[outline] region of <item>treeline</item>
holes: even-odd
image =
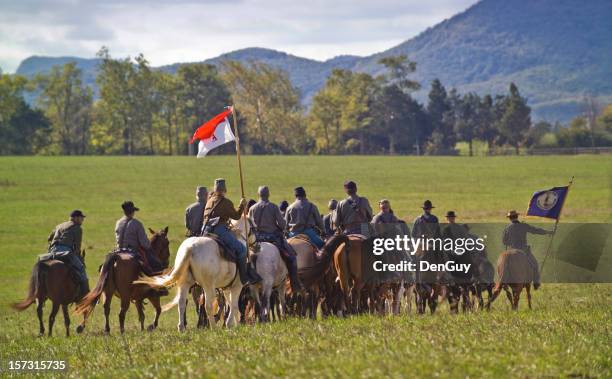
[[[316,94],[308,111],[302,107],[298,90],[293,87],[286,73],[262,63],[222,62],[218,68],[207,64],[184,64],[174,74],[152,69],[145,57],[118,59],[112,57],[105,47],[97,53],[101,61],[96,79],[99,93],[96,100],[92,89],[83,84],[81,72],[74,63],[54,67],[50,73],[29,80],[15,75],[0,75],[0,154],[56,154],[71,155],[94,154],[194,154],[194,148],[186,143],[194,130],[229,104],[236,104],[242,143],[247,153],[258,154],[411,154],[456,155],[459,141],[467,145],[471,156],[475,142],[484,142],[489,150],[511,147],[518,153],[522,147],[547,147],[612,146],[612,106],[599,113],[594,108],[584,117],[578,117],[567,127],[542,122],[532,125],[531,110],[515,85],[511,83],[507,94],[480,96],[474,93],[460,94],[454,89],[447,90],[439,80],[432,81],[426,105],[413,99],[413,92],[420,89],[420,84],[410,79],[417,66],[404,56],[382,58],[380,62],[386,69],[386,74],[376,77],[346,70],[333,70],[324,87]],[[31,106],[23,96],[34,96]],[[231,145],[217,151],[230,152]]]

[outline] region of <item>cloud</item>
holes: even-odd
[[[287,2],[282,0],[202,1],[188,0],[168,1],[118,0],[96,1],[74,0],[22,0],[18,1],[0,0],[0,67],[9,72],[14,71],[21,60],[31,55],[73,55],[91,58],[102,45],[107,46],[114,56],[133,56],[141,52],[156,66],[182,61],[200,61],[233,50],[255,46],[271,48],[310,58],[322,60],[344,54],[368,55],[393,46],[474,4],[477,0],[438,0],[426,2],[418,0],[337,0],[333,1],[321,0]]]

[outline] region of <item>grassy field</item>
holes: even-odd
[[[315,321],[297,320],[232,330],[200,331],[190,328],[186,334],[176,333],[176,311],[162,315],[160,329],[152,333],[136,332],[136,310],[128,312],[128,333],[123,337],[118,335],[117,307],[112,310],[112,337],[101,336],[103,316],[99,308],[84,336],[36,339],[37,325],[34,308],[18,315],[7,306],[25,295],[29,273],[36,255],[45,251],[47,234],[76,207],[88,214],[83,232],[90,278],[95,281],[95,271],[105,253],[114,246],[114,223],[121,215],[120,203],[131,198],[141,209],[138,216],[146,226],[156,229],[169,225],[173,256],[183,238],[183,208],[193,200],[196,184],[211,186],[215,177],[227,178],[230,198],[237,200],[240,192],[235,157],[212,157],[199,160],[183,157],[0,157],[0,241],[3,247],[4,270],[0,276],[0,367],[5,368],[7,359],[68,359],[70,376],[142,376],[284,376],[319,377],[352,376],[469,377],[612,376],[612,285],[546,285],[534,295],[535,310],[510,313],[505,300],[495,304],[493,312],[450,316],[445,306],[436,316],[358,317]],[[301,184],[322,212],[329,198],[342,198],[342,183],[347,177],[358,182],[360,194],[369,197],[372,203],[381,198],[389,198],[397,215],[411,222],[419,213],[423,199],[432,199],[439,215],[453,208],[465,222],[503,222],[507,209],[524,210],[533,190],[564,184],[573,175],[576,179],[564,211],[564,222],[609,222],[612,211],[612,159],[606,156],[534,157],[292,157],[270,156],[243,158],[246,196],[254,197],[258,184],[270,185],[273,201],[291,200],[293,188]],[[55,330],[58,336],[64,335],[61,316]],[[153,310],[147,308],[149,320]]]

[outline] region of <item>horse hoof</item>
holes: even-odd
[[[156,328],[156,326],[152,324],[148,326],[147,331],[150,332],[154,331]]]
[[[104,335],[105,335],[109,336],[110,334],[110,330],[104,330]]]
[[[77,325],[76,332],[77,334],[81,334],[84,331],[85,327],[86,326],[80,325],[78,327]]]

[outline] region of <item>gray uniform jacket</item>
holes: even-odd
[[[511,223],[504,229],[503,238],[503,244],[508,247],[516,249],[525,250],[528,248],[527,241],[527,233],[537,234],[542,235],[550,233],[546,230],[535,227],[525,223],[516,221]]]
[[[50,242],[50,246],[62,245],[71,248],[74,253],[79,254],[81,253],[82,234],[82,230],[81,225],[77,224],[72,221],[66,221],[66,222],[59,224],[50,235],[47,242]]]
[[[373,214],[371,207],[367,198],[356,196],[350,196],[341,201],[336,208],[334,222],[341,230],[346,230],[344,229],[355,227],[363,223],[368,223],[372,220]]]
[[[192,236],[199,235],[202,229],[203,221],[204,210],[206,203],[204,202],[195,202],[187,207],[185,213],[185,225],[186,229],[190,232]]]
[[[277,205],[268,201],[260,200],[249,209],[249,217],[253,223],[257,230],[257,232],[270,233],[279,233],[284,231],[286,223]]]
[[[138,251],[141,247],[145,250],[149,250],[151,246],[145,232],[143,224],[137,219],[125,216],[117,221],[115,231],[117,246],[119,248],[130,248]]]
[[[322,218],[317,207],[306,199],[298,199],[289,206],[286,211],[285,220],[289,231],[297,233],[301,232],[306,229],[315,227],[324,232],[324,227]]]

